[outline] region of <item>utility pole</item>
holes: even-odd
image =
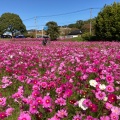
[[[37,39],[37,24],[36,19],[37,21],[37,15],[35,18],[35,25],[36,29],[35,30],[35,35]]]
[[[43,37],[43,26],[42,28],[42,39]]]
[[[92,20],[91,22],[92,16],[92,9],[94,8],[90,8],[90,36],[92,33]]]

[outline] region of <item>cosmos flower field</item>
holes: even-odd
[[[120,120],[120,43],[116,42],[62,42],[58,41],[52,42],[46,46],[42,46],[41,41],[0,41],[0,120]]]

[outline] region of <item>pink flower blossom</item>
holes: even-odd
[[[61,120],[60,117],[59,119],[57,115],[53,116],[52,118],[48,118],[48,120]]]
[[[18,120],[31,120],[31,116],[27,113],[23,112],[21,112],[18,118]]]
[[[94,118],[93,117],[89,115],[90,116],[87,116],[85,120],[94,120]]]
[[[119,116],[117,114],[113,113],[111,113],[110,116],[111,120],[119,120]]]
[[[58,94],[62,93],[62,87],[60,87],[56,89],[56,93]]]
[[[0,119],[2,120],[7,117],[5,112],[0,112]]]
[[[57,110],[59,111],[55,114],[60,118],[64,118],[67,117],[68,114],[66,110],[62,109],[61,110]]]
[[[82,120],[82,117],[79,115],[75,115],[72,120]]]
[[[106,91],[109,92],[114,92],[114,90],[113,86],[109,85],[107,86],[106,87]]]
[[[51,107],[52,103],[52,100],[50,96],[44,96],[43,101],[43,107],[47,108]]]
[[[114,81],[114,77],[110,75],[106,75],[106,79],[107,83],[113,83]]]
[[[106,101],[105,106],[108,110],[112,110],[110,109],[114,106],[108,102],[107,103]]]
[[[112,113],[115,113],[116,115],[120,115],[120,108],[115,106],[114,105],[111,109]]]
[[[61,97],[59,99],[58,97],[55,101],[55,103],[61,106],[65,106],[66,104],[66,100]]]
[[[1,98],[0,99],[0,106],[5,106],[6,104],[6,99],[7,98],[3,97]]]
[[[37,114],[38,113],[38,109],[37,111],[38,107],[36,101],[32,101],[34,102],[30,104],[29,110],[31,114]]]
[[[67,89],[64,94],[63,97],[66,98],[71,96],[72,94],[72,90],[71,89]]]
[[[41,82],[40,85],[42,88],[47,88],[47,82]]]
[[[101,115],[100,120],[110,120],[109,116],[102,116]]]
[[[36,102],[38,105],[42,105],[43,104],[43,100],[42,97],[38,97],[36,98]]]
[[[103,100],[106,95],[105,92],[98,91],[95,95],[97,99],[98,97],[98,100]]]
[[[14,110],[14,108],[7,108],[6,111],[6,116],[8,116],[12,115],[12,113]]]
[[[117,98],[115,94],[109,94],[108,96],[108,100],[111,104],[112,103],[118,100],[117,99]]]

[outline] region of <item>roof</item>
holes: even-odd
[[[71,32],[67,35],[75,35],[82,34],[81,30],[75,30]]]

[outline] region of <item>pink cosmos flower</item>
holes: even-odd
[[[85,120],[94,120],[94,118],[93,117],[89,115],[90,116],[87,116]]]
[[[32,82],[35,86],[36,84],[37,86],[38,80],[34,79],[36,80],[32,80]]]
[[[66,104],[66,100],[61,97],[59,99],[58,97],[55,101],[55,103],[61,106],[65,106]]]
[[[62,87],[60,87],[56,89],[56,93],[58,94],[62,93]]]
[[[6,111],[6,116],[10,116],[14,110],[14,108],[7,108]]]
[[[0,106],[5,106],[6,104],[6,99],[7,98],[3,97],[1,98],[0,99]]]
[[[34,98],[38,97],[40,93],[38,92],[40,91],[36,90],[32,92],[32,97]]]
[[[71,89],[67,89],[64,94],[63,97],[66,98],[71,96],[72,94],[72,90]]]
[[[83,101],[83,105],[85,105],[86,107],[90,107],[89,106],[91,103],[92,102],[88,99],[86,99]]]
[[[114,81],[114,80],[113,76],[109,75],[106,75],[106,79],[107,83],[113,83]]]
[[[21,112],[18,118],[18,120],[31,120],[31,116],[27,113],[23,112]]]
[[[111,119],[107,116],[102,116],[101,115],[100,120],[109,120]]]
[[[114,105],[111,109],[112,113],[115,113],[116,115],[120,115],[120,108],[115,106]]]
[[[24,82],[26,78],[26,76],[25,75],[21,75],[16,78],[21,82]]]
[[[105,105],[106,109],[111,110],[111,108],[114,106],[108,102],[106,102]]]
[[[111,120],[119,120],[119,116],[117,114],[113,113],[111,113],[110,116]]]
[[[32,101],[34,102],[30,104],[29,110],[31,114],[37,114],[38,113],[37,109],[38,107],[36,101]]]
[[[33,85],[32,88],[33,91],[37,90],[36,91],[40,90],[40,87],[38,85]]]
[[[21,93],[17,92],[18,93],[14,93],[12,96],[12,98],[17,99],[22,97]]]
[[[98,98],[99,100],[103,100],[106,95],[105,92],[98,91],[95,95],[97,99]]]
[[[53,116],[52,118],[48,118],[48,120],[61,120],[60,117],[59,119],[57,115]]]
[[[7,76],[3,76],[2,81],[1,82],[5,84],[10,82],[10,78]]]
[[[60,111],[59,109],[56,115],[60,118],[68,117],[67,116],[68,114],[66,110],[62,109]]]
[[[106,91],[109,92],[114,92],[114,90],[113,86],[109,85],[107,86],[106,87]]]
[[[42,88],[47,88],[47,82],[41,82],[40,85]]]
[[[79,115],[75,115],[72,120],[82,120],[82,117]]]
[[[43,103],[42,97],[38,97],[36,98],[36,102],[38,105],[42,105]]]
[[[52,98],[51,100],[50,96],[44,96],[43,101],[43,107],[47,108],[50,107],[51,107],[52,103],[51,105],[52,101]]]

